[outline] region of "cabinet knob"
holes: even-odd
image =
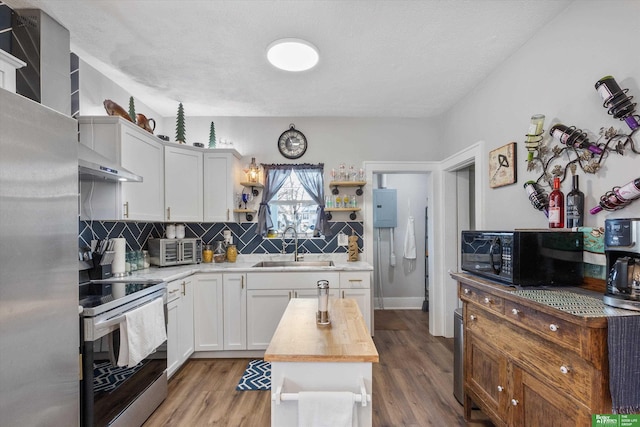
[[[498,393],[499,392],[503,392],[504,390],[504,388],[503,387],[499,385],[500,386],[497,386]]]
[[[554,324],[550,324],[549,327],[550,330],[554,332],[555,332],[559,329],[558,325]]]
[[[516,316],[518,316],[520,312],[518,309],[514,308],[512,310],[512,314]]]
[[[569,373],[571,369],[569,368],[571,367],[565,366],[564,365],[560,367],[560,372],[565,375]]]
[[[477,316],[475,315],[470,315],[469,317],[471,321],[473,321],[477,320]]]
[[[519,401],[515,399],[511,399],[511,405],[513,406],[517,406],[519,402]]]
[[[484,301],[487,304],[491,304],[492,302],[492,300],[490,298],[486,297],[485,296]]]
[[[471,291],[467,288],[464,289],[464,294],[467,295],[471,293]]]

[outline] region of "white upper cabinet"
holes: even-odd
[[[165,216],[165,221],[182,221],[201,222],[203,218],[203,155],[201,151],[182,146],[165,146],[164,150]]]
[[[219,152],[215,150],[204,152],[204,222],[229,222],[234,220],[233,212],[234,206],[235,188],[236,182],[240,181],[240,170],[239,163],[240,155],[236,152]]]
[[[143,182],[137,183],[124,182],[120,183],[92,181],[80,181],[80,215],[82,220],[119,220],[164,221],[164,152],[161,140],[132,123],[118,117],[109,116],[79,117],[80,142],[88,146],[104,156],[132,172],[143,177]]]

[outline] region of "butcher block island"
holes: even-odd
[[[324,326],[316,324],[318,302],[314,299],[291,299],[263,358],[271,363],[271,381],[272,387],[271,426],[298,426],[299,417],[310,425],[317,421],[326,425],[372,426],[372,364],[379,361],[378,353],[355,299],[329,299],[329,313],[330,325]]]

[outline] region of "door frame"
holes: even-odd
[[[458,249],[460,229],[458,231],[457,215],[447,215],[447,212],[455,212],[458,208],[458,197],[451,197],[450,188],[456,188],[456,171],[475,164],[475,226],[480,229],[484,226],[484,191],[488,183],[484,141],[478,141],[465,149],[441,161],[414,162],[368,161],[363,162],[367,183],[373,183],[373,174],[382,173],[392,174],[397,173],[424,173],[430,176],[425,195],[430,202],[430,213],[427,224],[429,231],[428,248],[429,254],[438,254],[428,258],[429,320],[429,331],[431,335],[438,336],[453,337],[453,312],[458,305],[457,284],[448,274],[459,270]],[[364,245],[363,250],[364,260],[375,266],[373,243],[374,236],[372,203],[373,195],[373,185],[364,186],[363,202],[364,232]],[[376,328],[372,318],[372,331]],[[374,289],[372,285],[372,308]]]

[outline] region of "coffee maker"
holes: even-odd
[[[607,289],[603,301],[606,305],[632,310],[640,311],[640,218],[633,219],[609,219],[605,221],[605,237],[604,246],[607,263]]]

